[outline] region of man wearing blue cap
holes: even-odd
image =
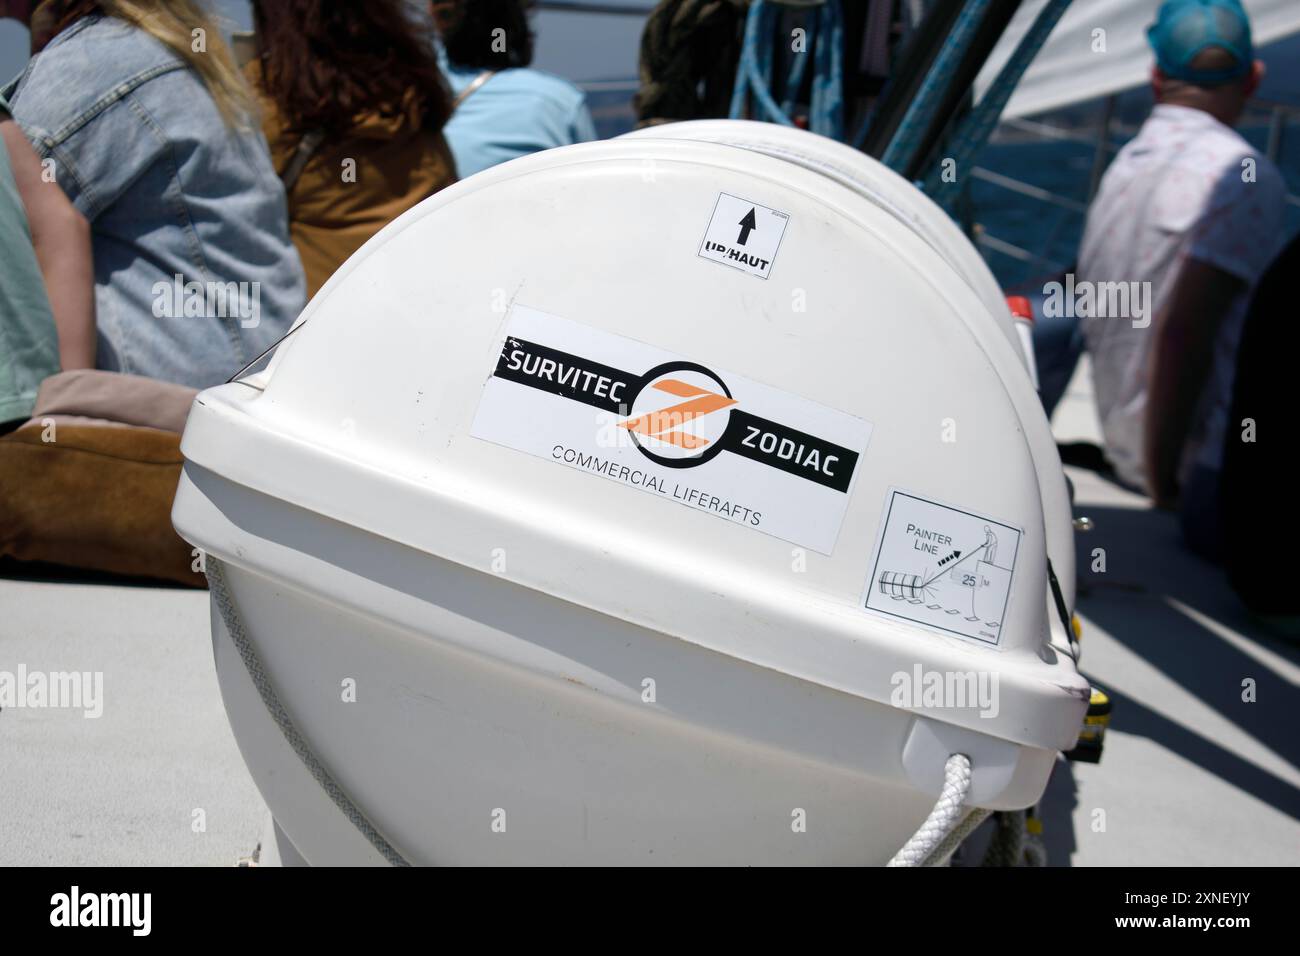
[[[1144,283],[1152,306],[1144,319],[1085,316],[1081,324],[1092,360],[1095,389],[1108,455],[1122,481],[1148,489],[1159,505],[1180,504],[1186,541],[1196,550],[1211,557],[1219,551],[1218,480],[1229,413],[1238,344],[1250,292],[1281,244],[1285,187],[1278,171],[1233,129],[1262,75],[1262,65],[1254,59],[1249,19],[1237,0],[1166,0],[1147,34],[1156,59],[1153,78],[1156,106],[1136,137],[1119,152],[1106,174],[1091,208],[1080,252],[1079,279],[1096,283]]]

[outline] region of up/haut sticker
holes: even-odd
[[[861,419],[651,346],[521,306],[514,306],[496,365],[487,383],[470,433],[475,437],[554,461],[826,554],[831,554],[872,425]]]
[[[788,214],[726,193],[720,193],[717,200],[698,253],[700,257],[715,261],[766,279],[770,272],[789,220]]]

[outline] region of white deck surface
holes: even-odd
[[[29,671],[103,671],[103,714],[97,720],[69,710],[8,709],[0,713],[0,864],[192,864],[233,865],[256,846],[266,812],[228,728],[212,661],[206,592],[89,584],[43,583],[0,580],[0,669],[13,671],[21,662]]]
[[[1219,571],[1179,548],[1176,520],[1088,472],[1071,469],[1080,513],[1093,517],[1098,530],[1079,536],[1084,671],[1111,692],[1116,706],[1101,765],[1060,764],[1042,807],[1052,864],[1295,864],[1300,862],[1300,777],[1296,714],[1300,708],[1300,646],[1268,638],[1245,617]],[[266,813],[227,727],[211,661],[206,593],[118,586],[0,580],[0,669],[103,671],[105,710],[97,721],[69,711],[16,709],[0,712],[0,864],[230,864],[254,850]],[[1098,438],[1083,367],[1056,416],[1055,431],[1063,441]],[[1090,571],[1093,548],[1106,551],[1106,573]],[[1242,702],[1242,680],[1255,680],[1257,703]],[[195,833],[195,809],[204,811],[206,830]]]
[[[1146,501],[1088,472],[1070,468],[1076,488],[1076,514],[1092,517],[1097,529],[1077,535],[1079,611],[1084,623],[1081,665],[1088,677],[1111,693],[1114,709],[1102,763],[1059,765],[1042,806],[1051,862],[1079,865],[1300,865],[1300,743],[1295,732],[1300,701],[1300,645],[1267,636],[1246,614],[1219,569],[1181,548],[1176,515],[1152,510]],[[1086,356],[1054,416],[1053,429],[1060,441],[1100,441]],[[1105,549],[1106,573],[1092,572],[1093,550]],[[1242,681],[1255,681],[1256,703],[1242,701]]]

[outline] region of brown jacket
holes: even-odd
[[[413,97],[407,110],[398,116],[363,115],[345,138],[326,139],[315,151],[287,195],[291,237],[300,254],[311,297],[350,256],[385,225],[432,194],[456,181],[454,161],[442,134],[425,128]],[[286,132],[276,104],[261,92],[260,64],[253,60],[244,70],[260,99],[263,128],[276,172],[283,174],[289,166],[302,138]]]

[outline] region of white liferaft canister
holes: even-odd
[[[1034,389],[1032,394],[1017,389],[1020,415],[1039,476],[1048,540],[1048,551],[1057,576],[1063,606],[1072,613],[1076,601],[1072,508],[1057,449],[1037,395],[1038,377],[1028,324],[1011,310],[1005,296],[983,258],[948,215],[938,205],[883,163],[836,140],[792,127],[747,120],[698,120],[655,125],[628,133],[623,137],[713,142],[765,153],[822,174],[845,186],[875,207],[892,215],[934,249],[968,284],[986,308],[969,313],[977,333],[1001,334],[1015,349]],[[1063,649],[1070,646],[1070,629],[1053,618],[1054,641]]]
[[[777,158],[712,144],[643,140],[580,145],[513,161],[447,189],[394,222],[358,252],[315,298],[267,373],[200,393],[186,429],[174,524],[220,571],[225,613],[214,612],[214,648],[221,689],[240,749],[283,833],[310,863],[372,863],[392,857],[415,863],[885,863],[925,817],[940,789],[947,753],[972,758],[971,806],[1023,808],[1040,797],[1058,750],[1073,745],[1089,693],[1072,660],[1049,644],[1047,550],[1039,479],[1018,408],[1029,385],[1010,342],[975,331],[979,297],[933,247],[832,179]]]

